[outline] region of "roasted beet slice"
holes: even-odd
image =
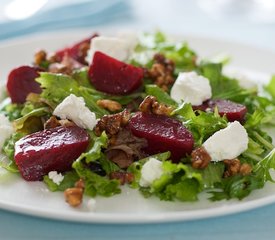
[[[209,100],[203,103],[202,105],[198,106],[193,106],[194,111],[195,110],[198,110],[205,111],[209,109],[210,111],[214,111],[214,110],[216,106],[221,117],[222,116],[226,115],[227,119],[231,122],[236,121],[243,122],[246,114],[247,113],[247,109],[244,105],[233,102],[229,100],[218,99],[216,100]]]
[[[81,41],[76,43],[72,46],[71,47],[67,47],[63,49],[56,51],[55,56],[58,62],[61,62],[64,56],[67,55],[71,57],[82,64],[86,64],[85,58],[86,56],[86,51],[84,51],[89,49],[86,49],[87,44],[90,44],[91,39],[99,35],[97,34],[93,34],[93,35],[89,37],[84,39]]]
[[[182,123],[177,120],[164,116],[145,113],[139,112],[132,116],[129,122],[129,127],[134,135],[141,138],[145,138],[148,142],[148,147],[143,150],[149,154],[154,154],[163,152],[170,151],[174,162],[178,162],[181,158],[191,153],[194,143],[193,137],[190,131],[184,127]]]
[[[89,136],[85,130],[76,126],[72,126],[70,127],[59,127],[48,129],[28,135],[15,143],[15,161],[23,178],[28,181],[33,181],[42,180],[42,177],[52,171],[64,172],[71,169],[72,162],[83,152],[86,150],[89,142]]]
[[[39,76],[39,68],[28,66],[22,66],[12,70],[9,75],[6,87],[7,87],[7,91],[13,103],[24,103],[28,94],[31,93],[41,93],[41,91],[40,84],[34,80]]]
[[[95,52],[92,63],[89,69],[89,75],[91,82],[95,87],[98,90],[106,93],[118,95],[123,95],[132,92],[141,86],[143,77],[143,71],[141,68],[130,65],[104,54],[100,52]]]

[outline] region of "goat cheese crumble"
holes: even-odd
[[[59,117],[62,119],[67,119],[71,120],[78,126],[87,129],[93,129],[94,127],[97,123],[97,121],[95,113],[91,112],[85,105],[85,101],[82,97],[78,97],[73,94],[71,94],[63,100],[55,109],[53,113],[54,115]]]
[[[91,39],[91,47],[88,52],[86,59],[87,63],[92,63],[95,52],[99,51],[118,60],[122,61],[126,61],[129,57],[131,51],[131,47],[128,42],[120,38],[108,37],[100,36]]]
[[[50,171],[48,174],[48,176],[55,184],[60,185],[61,182],[63,181],[64,177],[61,173],[59,173],[56,171]]]
[[[195,72],[180,72],[172,88],[171,89],[171,98],[175,100],[175,101],[179,103],[183,100],[185,102],[190,103],[195,106],[200,105],[205,101],[211,98],[212,94],[211,87],[208,79],[204,77],[199,75]]]
[[[141,172],[141,178],[139,182],[140,186],[144,187],[148,187],[149,186],[157,179],[162,175],[163,171],[162,166],[162,162],[154,158],[150,158],[143,166]]]
[[[248,135],[246,129],[237,121],[232,122],[234,123],[229,123],[227,127],[216,132],[203,143],[203,146],[211,157],[211,161],[221,161],[227,159],[233,159],[237,157],[242,153],[248,148]]]

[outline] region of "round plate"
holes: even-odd
[[[198,202],[190,203],[160,201],[156,198],[145,199],[138,191],[123,186],[122,194],[108,198],[96,197],[96,207],[94,211],[90,211],[87,204],[88,199],[85,199],[83,205],[79,208],[74,209],[68,206],[65,202],[62,193],[56,193],[49,192],[44,184],[40,182],[26,182],[20,176],[8,173],[1,169],[0,176],[0,184],[1,188],[0,201],[0,208],[20,213],[43,217],[72,221],[98,223],[148,223],[191,220],[223,215],[230,214],[251,209],[275,202],[275,185],[268,183],[263,189],[254,191],[250,196],[241,201],[235,200],[215,202],[209,202],[207,193],[201,194]],[[270,74],[275,68],[275,54],[263,50],[248,46],[222,41],[197,37],[187,36],[175,37],[177,38],[188,41],[190,46],[198,52],[200,56],[212,56],[218,53],[229,53],[233,60],[231,66],[246,72],[251,78],[258,82],[264,83],[269,80]],[[70,32],[46,34],[26,38],[0,44],[0,60],[1,66],[0,79],[4,82],[9,71],[15,67],[32,62],[34,51],[41,48],[51,51],[63,47],[89,35],[93,31],[85,32]]]

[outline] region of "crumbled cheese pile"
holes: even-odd
[[[50,171],[48,174],[48,176],[55,184],[60,185],[61,182],[63,181],[64,177],[61,173],[59,173],[56,171]]]

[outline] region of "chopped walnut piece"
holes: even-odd
[[[75,126],[75,123],[71,121],[66,119],[64,120],[58,120],[55,116],[51,116],[44,124],[44,129],[48,129],[53,128],[60,126],[67,127],[71,126]]]
[[[154,62],[151,68],[152,69],[146,69],[145,72],[145,77],[152,79],[154,83],[165,91],[168,91],[170,85],[174,84],[174,79],[173,74],[175,67],[175,65],[173,61],[165,58],[164,55],[158,53],[154,55]]]
[[[67,188],[64,192],[64,196],[66,201],[70,206],[75,207],[79,206],[82,202],[85,186],[83,179],[79,179],[75,184],[75,187],[71,188]]]
[[[114,135],[116,135],[123,126],[127,125],[128,122],[130,118],[130,113],[126,110],[116,114],[108,115],[103,116],[98,122],[94,130],[96,135],[99,136],[101,135],[104,130],[109,138],[110,138]]]
[[[64,196],[66,201],[70,206],[75,207],[79,206],[82,202],[83,196],[83,192],[84,192],[83,188],[73,187],[75,188],[69,188],[64,191]]]
[[[252,172],[252,168],[250,164],[246,163],[243,163],[240,168],[240,173],[244,176],[248,175]]]
[[[149,113],[153,113],[157,115],[164,115],[169,116],[171,113],[173,109],[173,108],[164,104],[158,102],[156,98],[157,97],[151,96],[150,95],[146,97],[141,104],[140,103],[139,110],[142,112]]]
[[[85,184],[83,179],[79,179],[75,184],[76,189],[77,188],[81,188],[84,189],[85,188]]]
[[[115,101],[107,99],[102,99],[97,101],[97,105],[112,112],[116,112],[121,110],[122,108],[121,104]]]
[[[223,161],[226,167],[226,169],[224,173],[224,177],[228,177],[233,176],[239,173],[240,172],[241,164],[240,160],[236,158],[236,159],[225,160]]]
[[[207,151],[206,151],[204,147],[199,147],[192,151],[191,156],[191,161],[192,167],[198,169],[202,169],[206,168],[211,160],[211,158]]]
[[[225,163],[226,167],[226,169],[224,173],[224,177],[230,177],[239,174],[244,175],[242,176],[248,175],[252,172],[252,168],[250,164],[246,163],[241,164],[240,160],[236,158],[237,159],[227,160],[222,161]]]
[[[61,126],[61,125],[59,121],[55,116],[51,116],[44,124],[44,129],[48,129],[53,128],[60,126]]]
[[[34,56],[34,64],[39,65],[44,61],[46,61],[47,55],[46,51],[42,50],[40,50],[36,52]]]
[[[132,183],[134,180],[134,175],[131,173],[127,172],[115,171],[116,172],[112,172],[109,174],[109,178],[111,179],[115,179],[119,180],[121,185],[124,185],[126,183]]]

